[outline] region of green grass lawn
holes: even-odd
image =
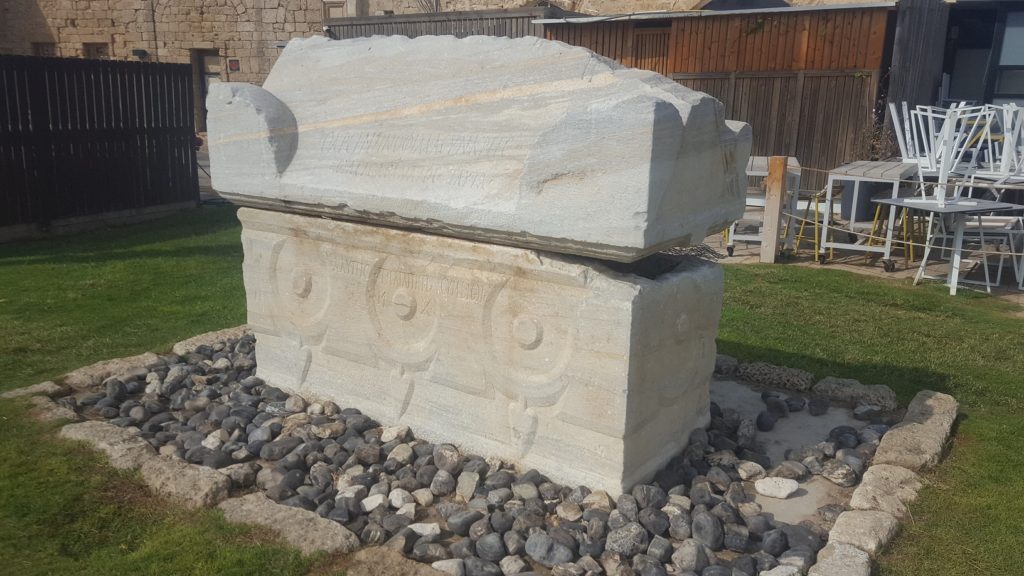
[[[951,393],[961,400],[964,414],[950,458],[928,477],[930,483],[913,509],[913,519],[881,561],[881,575],[1004,575],[1024,573],[1024,500],[1019,495],[1024,467],[1024,344],[1024,321],[1014,306],[969,292],[951,299],[940,286],[915,287],[834,270],[783,266],[727,266],[725,307],[719,337],[720,351],[747,360],[761,360],[893,387],[905,402],[924,387]],[[232,208],[208,208],[133,227],[0,247],[0,390],[33,384],[97,360],[168,348],[175,341],[204,331],[236,325],[245,320],[239,229]],[[326,559],[303,559],[264,534],[226,524],[216,511],[188,512],[150,497],[134,475],[115,472],[89,451],[53,437],[54,425],[40,425],[21,417],[22,403],[0,402],[0,574],[301,574],[325,571]]]
[[[245,316],[238,223],[231,208],[205,208],[151,223],[57,239],[0,247],[0,390],[25,386],[98,360],[169,348],[175,341],[196,333],[241,324]],[[303,559],[298,552],[256,530],[228,524],[217,511],[187,511],[149,496],[136,475],[116,472],[90,450],[55,437],[56,426],[36,423],[23,417],[24,403],[0,402],[0,573],[20,576],[49,574],[120,575],[302,574],[322,569],[328,558]]]

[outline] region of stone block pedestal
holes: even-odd
[[[467,450],[537,468],[556,481],[604,489],[614,494],[650,477],[686,444],[689,431],[708,422],[708,385],[715,359],[715,339],[722,300],[722,272],[716,264],[680,257],[656,256],[631,264],[613,265],[583,258],[307,216],[241,208],[249,323],[259,340],[259,376],[274,386],[358,408],[383,424],[408,424],[421,438],[454,443]]]

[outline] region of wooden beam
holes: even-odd
[[[760,248],[760,262],[765,263],[775,263],[778,250],[778,243],[782,204],[785,195],[787,164],[788,157],[783,156],[772,156],[769,160],[769,172],[765,181],[766,191],[762,237]]]

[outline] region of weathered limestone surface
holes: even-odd
[[[180,459],[160,456],[151,458],[142,463],[140,472],[147,485],[156,493],[191,508],[211,507],[226,499],[231,485],[230,478],[214,469],[190,464]]]
[[[872,568],[871,558],[867,553],[851,545],[842,543],[828,543],[818,554],[816,564],[809,569],[808,576],[870,576]]]
[[[896,534],[899,528],[899,521],[888,512],[876,511],[852,510],[841,513],[829,533],[829,543],[843,543],[851,545],[873,556],[877,554]]]
[[[925,390],[918,393],[908,406],[907,411],[902,422],[894,427],[883,437],[873,460],[874,464],[893,464],[916,472],[929,469],[938,463],[958,412],[958,403],[951,395]]]
[[[72,409],[59,405],[47,396],[34,396],[29,399],[33,406],[30,412],[31,416],[37,420],[42,421],[48,421],[67,420],[76,421],[80,420],[79,415]]]
[[[316,37],[288,43],[263,87],[226,82],[212,86],[208,100],[213,187],[240,204],[425,230],[432,233],[628,262],[669,246],[695,244],[742,215],[744,172],[750,145],[749,126],[724,120],[722,105],[710,96],[686,88],[656,73],[625,68],[585,49],[539,39],[421,37],[414,39],[395,36],[336,41]]]
[[[207,332],[178,342],[173,346],[172,350],[175,354],[184,355],[194,350],[201,345],[211,345],[218,342],[233,339],[237,339],[244,335],[249,328],[245,325],[227,328],[220,330]]]
[[[41,383],[12,390],[0,394],[0,398],[5,399],[11,399],[20,397],[38,395],[51,396],[59,394],[63,392],[64,388],[51,381],[46,381]]]
[[[569,484],[583,484],[617,493],[652,474],[686,444],[689,431],[708,422],[709,382],[715,359],[715,340],[722,298],[722,272],[716,264],[662,256],[644,261],[638,274],[615,271],[602,264],[570,257],[385,228],[242,208],[238,214],[243,225],[244,269],[249,324],[259,341],[259,376],[275,386],[357,407],[385,424],[406,424],[427,440],[453,442],[476,452],[519,462]]]
[[[110,377],[123,378],[133,376],[144,378],[148,372],[147,367],[164,363],[157,354],[150,352],[146,352],[135,356],[100,361],[88,366],[74,370],[62,377],[64,383],[74,389],[84,389],[98,386],[106,379]]]
[[[218,505],[227,520],[233,522],[254,524],[272,530],[305,554],[311,554],[321,551],[329,553],[348,553],[360,548],[360,542],[357,536],[343,526],[307,510],[278,504],[268,498],[262,493],[254,493],[242,497],[225,500]]]
[[[898,406],[896,396],[892,389],[884,385],[865,385],[854,379],[830,377],[825,377],[813,386],[813,392],[818,395],[841,402],[852,404],[862,403],[876,405],[885,411],[895,410]]]
[[[155,456],[155,451],[151,445],[138,436],[138,429],[131,427],[122,428],[105,422],[95,421],[87,421],[82,423],[69,424],[61,428],[59,435],[65,438],[87,442],[96,449],[105,453],[111,465],[120,469],[137,469],[146,461]]]
[[[874,464],[866,471],[861,482],[853,493],[850,503],[851,508],[862,510],[882,510],[900,519],[907,514],[907,506],[915,500],[922,485],[920,477],[913,472],[902,467],[885,464]]]

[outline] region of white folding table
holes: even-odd
[[[950,226],[953,230],[952,257],[950,263],[950,271],[946,278],[950,295],[955,295],[959,280],[964,230],[970,217],[995,212],[1005,212],[1024,209],[1024,206],[989,200],[960,198],[956,199],[944,199],[933,197],[908,197],[906,198],[892,198],[874,199],[874,202],[891,206],[893,211],[897,208],[907,208],[929,212],[934,220],[948,217],[951,222]],[[924,277],[930,251],[937,235],[930,227],[922,260],[914,280],[915,285]]]
[[[893,230],[896,214],[896,207],[892,206],[889,212],[885,240],[882,245],[869,245],[864,237],[850,242],[837,241],[829,236],[830,229],[852,233],[856,232],[858,198],[860,193],[860,183],[867,182],[890,183],[892,188],[891,198],[897,198],[901,183],[912,179],[917,172],[917,165],[896,161],[857,161],[840,166],[830,171],[827,183],[823,222],[819,245],[820,254],[824,255],[829,248],[839,248],[866,252],[881,253],[887,272],[895,269],[890,259],[891,254]],[[851,211],[848,225],[845,229],[833,224],[834,220],[832,213],[833,189],[836,182],[853,182]]]

